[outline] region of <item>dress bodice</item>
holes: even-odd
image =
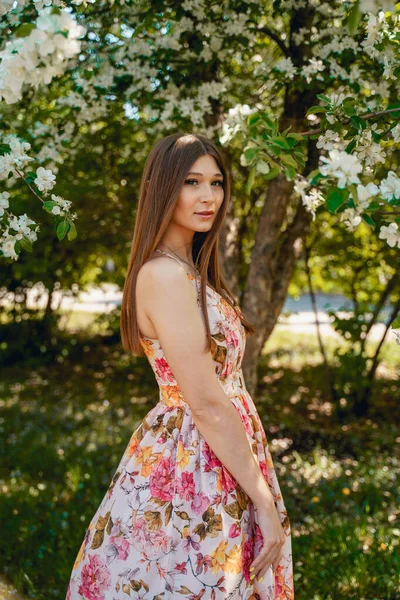
[[[245,386],[241,367],[246,343],[246,331],[239,316],[230,303],[208,284],[206,290],[206,303],[211,335],[211,351],[218,379],[225,392],[229,395],[236,393],[240,394],[244,392]],[[168,364],[159,340],[141,335],[141,344],[153,370],[160,389],[161,396],[165,399],[165,395],[178,395],[180,401],[184,400],[178,384]],[[192,274],[186,273],[192,284],[196,286],[198,306],[204,321],[200,300],[200,283]]]

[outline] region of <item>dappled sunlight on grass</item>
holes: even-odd
[[[133,431],[158,400],[158,388],[146,359],[130,357],[117,346],[79,338],[49,366],[11,367],[1,373],[0,394],[0,423],[3,445],[0,475],[2,535],[0,541],[4,572],[13,583],[30,597],[42,600],[64,599],[71,568],[86,528],[104,495]],[[393,379],[378,381],[368,418],[339,423],[335,418],[326,385],[325,370],[318,360],[318,349],[310,350],[303,339],[297,347],[297,337],[279,339],[276,335],[259,362],[260,382],[256,402],[267,436],[293,530],[293,551],[297,600],[395,600],[396,575],[399,571],[399,504],[396,483],[400,474],[400,461],[393,452],[400,435],[396,414],[399,382]]]

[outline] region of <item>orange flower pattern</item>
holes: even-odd
[[[283,556],[274,574],[269,568],[261,583],[250,579],[249,567],[262,548],[263,540],[252,501],[211,449],[195,425],[191,411],[167,362],[158,340],[141,336],[141,343],[159,384],[159,402],[147,414],[133,433],[105,495],[89,525],[74,563],[65,600],[125,600],[129,599],[160,600],[183,598],[191,600],[294,600],[294,594],[290,521],[283,500],[262,423],[253,401],[245,386],[241,367],[246,341],[246,331],[230,303],[212,288],[207,285],[207,309],[212,335],[212,353],[218,380],[239,414],[251,449],[270,488],[286,537]],[[197,285],[197,280],[188,273],[189,280]]]

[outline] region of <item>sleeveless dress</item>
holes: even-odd
[[[191,411],[168,364],[158,339],[141,336],[141,344],[152,368],[159,387],[159,402],[146,415],[133,433],[102,501],[88,527],[73,567],[65,600],[170,600],[175,599],[200,600],[293,600],[294,594],[290,521],[282,497],[262,423],[252,399],[246,388],[241,367],[246,341],[246,332],[232,305],[211,287],[207,285],[207,308],[212,337],[212,353],[218,380],[240,416],[251,449],[270,488],[286,537],[283,556],[275,572],[270,567],[261,582],[250,578],[249,566],[262,549],[263,541],[252,501],[216,456],[196,426]],[[188,279],[197,287],[197,279],[187,272]]]

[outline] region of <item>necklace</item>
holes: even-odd
[[[200,273],[198,269],[193,265],[184,259],[179,256],[170,248],[164,243],[162,244],[167,247],[179,260],[181,260],[187,264],[196,271],[198,277],[199,275],[200,277]],[[157,248],[156,250],[157,250],[165,254],[167,254],[161,249]]]

